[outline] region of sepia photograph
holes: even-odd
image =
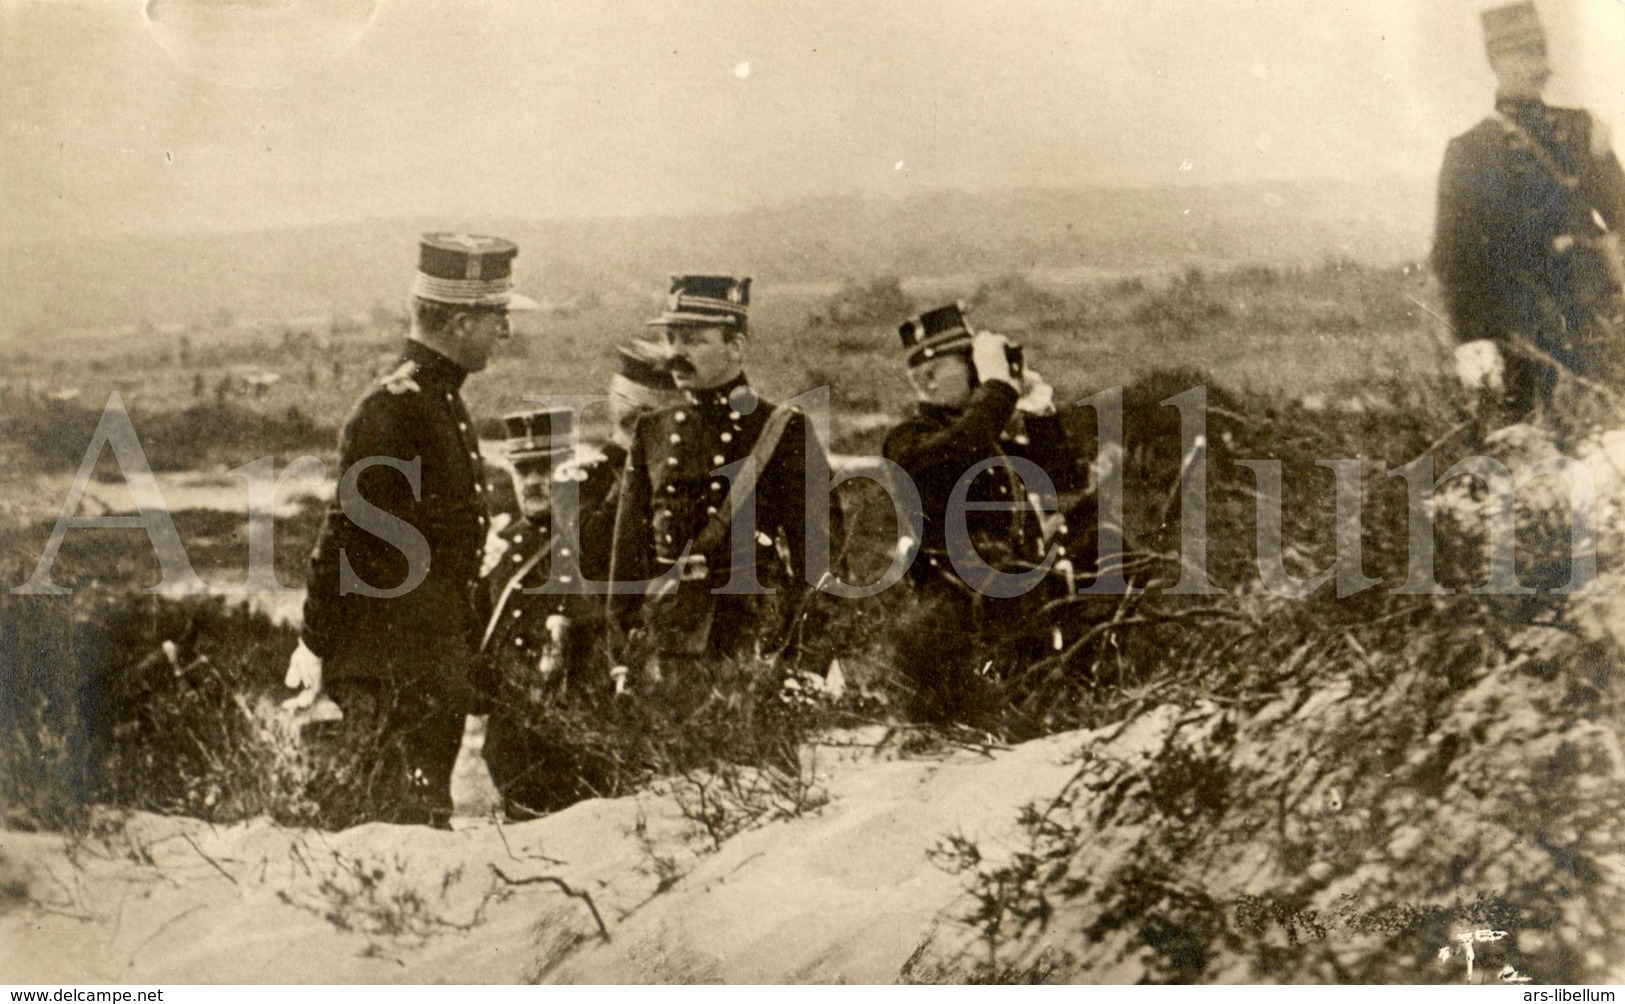
[[[1625,544],[1625,169],[1625,3],[1620,0],[773,0],[0,0],[0,976],[16,1000],[86,1000],[69,987],[122,987],[151,1001],[180,986],[500,984],[1498,985],[1528,1001],[1613,999],[1625,958]]]

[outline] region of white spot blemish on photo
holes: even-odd
[[[745,79],[749,77],[751,70],[751,65],[749,60],[739,62],[734,68],[733,72],[736,77],[740,79]]]

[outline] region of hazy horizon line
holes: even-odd
[[[126,239],[199,236],[240,236],[410,221],[415,227],[429,225],[426,221],[456,218],[470,222],[498,221],[535,225],[554,223],[572,224],[736,218],[823,202],[846,201],[900,205],[943,197],[980,197],[1027,194],[1147,193],[1172,190],[1214,192],[1257,189],[1272,186],[1299,188],[1319,186],[1343,187],[1374,186],[1399,180],[1423,182],[1431,189],[1437,172],[1429,169],[1352,177],[1348,175],[1176,181],[1160,179],[1155,184],[1120,180],[1048,184],[1032,182],[981,187],[947,186],[906,193],[849,189],[794,195],[775,200],[752,202],[731,208],[699,209],[661,213],[639,212],[622,214],[597,210],[578,214],[558,213],[535,215],[475,213],[452,216],[430,212],[392,215],[364,215],[296,221],[275,225],[234,226],[224,222],[215,226],[192,224],[170,227],[110,228],[102,231],[50,236],[31,235],[16,239],[0,233],[0,249],[12,251],[67,242],[84,243],[108,242]]]

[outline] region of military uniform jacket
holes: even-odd
[[[1584,298],[1595,293],[1596,279],[1583,273],[1599,266],[1585,256],[1600,233],[1593,211],[1614,231],[1625,224],[1625,174],[1613,152],[1599,148],[1591,115],[1585,110],[1549,107],[1540,101],[1499,101],[1495,114],[1449,143],[1441,172],[1432,263],[1443,284],[1450,319],[1458,339],[1506,339],[1514,331],[1550,351],[1563,351],[1564,336],[1583,327]],[[1573,238],[1577,246],[1561,251],[1559,238]]]
[[[923,521],[920,554],[909,570],[914,582],[925,583],[951,571],[945,534],[946,516],[955,485],[970,467],[996,456],[1017,456],[1030,460],[1045,470],[1059,492],[1080,486],[1081,477],[1076,458],[1070,455],[1059,416],[1025,416],[1022,437],[1004,435],[1019,396],[1015,389],[1002,381],[980,384],[963,409],[922,402],[913,414],[888,433],[881,452],[912,478],[920,496]],[[969,537],[984,561],[997,565],[999,557],[1016,555],[1036,560],[1036,540],[1029,549],[1016,530],[1025,522],[1016,511],[968,510],[965,515]],[[1023,487],[1008,468],[997,465],[977,475],[968,488],[967,502],[1025,502]]]
[[[713,472],[748,457],[775,406],[755,398],[742,377],[721,387],[689,393],[687,402],[643,416],[635,428],[623,478],[615,528],[612,578],[619,582],[649,580],[667,572],[715,514],[727,506],[731,479]],[[753,550],[757,579],[764,588],[794,591],[805,586],[807,504],[827,505],[826,499],[805,499],[808,422],[798,411],[789,418],[775,451],[759,472],[754,501],[754,523],[759,538],[776,542]],[[707,575],[703,581],[684,584],[684,590],[707,594],[728,582],[732,569],[731,543],[736,523],[716,553],[705,554]],[[639,596],[612,596],[611,609],[623,629],[630,629],[642,604]],[[840,535],[839,509],[829,505],[829,533],[838,542]],[[704,601],[747,605],[754,597],[724,595]],[[813,454],[827,480],[827,458],[820,447]],[[721,638],[715,643],[725,648],[740,642],[739,638]]]
[[[346,422],[340,439],[340,497],[346,472],[372,457],[419,464],[418,493],[402,471],[381,464],[365,467],[355,482],[358,499],[349,499],[350,514],[339,496],[329,506],[311,560],[302,636],[306,646],[323,659],[326,677],[421,674],[453,693],[462,694],[468,664],[489,615],[489,596],[480,575],[487,529],[486,491],[476,432],[458,392],[466,372],[446,358],[415,341],[408,344],[400,367],[360,401]],[[426,575],[416,587],[397,597],[376,597],[342,588],[341,554],[359,580],[381,591],[397,588],[408,579],[408,557],[399,547],[357,524],[352,517],[362,510],[361,502],[380,510],[362,521],[376,523],[382,514],[413,526],[427,542]]]
[[[566,593],[525,593],[525,589],[538,589],[549,580],[551,566],[552,515],[544,515],[535,521],[522,517],[498,533],[508,546],[502,561],[490,573],[494,607],[484,640],[490,671],[510,677],[519,669],[521,677],[534,667],[551,636],[546,622],[552,615],[567,617],[573,642],[591,641],[582,637],[603,615],[603,596],[584,587]],[[604,447],[604,457],[579,467],[578,565],[584,577],[599,581],[607,574],[618,483],[627,451],[613,444]],[[572,643],[571,653],[580,655],[584,646]],[[578,578],[561,586],[581,586]],[[482,689],[491,690],[490,680]]]

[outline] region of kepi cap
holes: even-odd
[[[460,233],[435,232],[423,234],[420,239],[418,268],[411,286],[412,295],[421,299],[458,306],[499,307],[512,311],[537,309],[535,301],[515,292],[512,283],[512,262],[519,252],[516,244],[501,238]]]
[[[945,354],[968,354],[971,349],[973,334],[964,316],[968,308],[962,300],[922,313],[902,323],[898,329],[907,364],[911,367]]]
[[[742,331],[747,327],[751,278],[747,277],[737,279],[727,275],[673,275],[665,308],[661,316],[647,321],[648,326],[695,326],[734,325]]]
[[[1535,4],[1529,0],[1523,0],[1517,3],[1488,9],[1481,12],[1480,17],[1484,32],[1486,49],[1491,53],[1510,51],[1545,42],[1545,36]]]
[[[537,460],[545,460],[550,464],[571,453],[575,414],[568,408],[541,408],[507,414],[504,418],[506,452],[510,462],[516,465]]]
[[[636,339],[616,347],[620,364],[618,372],[610,378],[609,395],[636,409],[655,410],[674,402],[676,398],[676,386],[667,365],[669,358],[663,346],[643,339]]]

